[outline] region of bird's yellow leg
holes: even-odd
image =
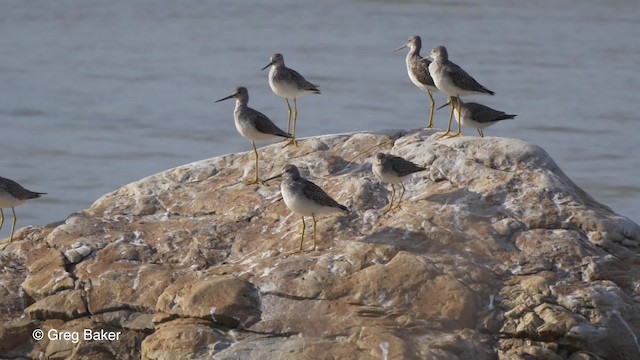
[[[461,131],[461,123],[460,119],[461,115],[461,103],[459,100],[459,96],[458,99],[458,109],[457,107],[458,113],[458,132],[455,134],[449,136],[452,137],[457,137],[462,136]]]
[[[285,98],[286,104],[287,102],[288,114],[288,122],[287,133],[291,133],[291,128],[292,122],[291,124],[292,117],[291,119],[292,112],[288,98]],[[289,145],[291,143],[291,139],[286,138],[282,141],[285,142],[287,142],[287,144],[285,144],[285,147]]]
[[[436,138],[436,140],[449,136],[451,131],[451,126],[453,117],[454,107],[455,106],[453,103],[453,97],[450,96],[449,99],[451,110],[450,109],[450,114],[447,131]]]
[[[286,104],[287,102],[288,112],[288,128],[287,132],[290,133],[291,133],[291,115],[292,113],[289,101],[288,102],[288,98],[285,98]]]
[[[297,100],[294,96],[294,117],[293,130],[292,134],[295,142],[296,133],[297,119],[298,112],[297,109]]]
[[[15,212],[14,207],[12,207],[13,219],[11,231],[10,240],[9,242],[12,242],[13,237],[14,233],[14,231],[17,219],[16,216]]]
[[[402,188],[401,194],[399,198],[395,207],[395,209],[400,209],[400,204],[403,196],[405,192],[405,188],[403,184],[401,182],[400,184]]]
[[[0,208],[0,231],[2,228],[5,220],[2,208]]]
[[[288,131],[293,137],[287,141],[289,142],[284,146],[287,146],[291,144],[293,144],[297,147],[296,135],[297,117],[297,101],[295,97],[294,98],[294,105],[293,120],[293,124],[292,131],[291,133],[291,129]]]
[[[391,184],[392,188],[392,193],[390,199],[389,207],[387,209],[384,213],[385,214],[391,211],[393,206],[394,199],[395,193],[395,188],[394,184]]]
[[[255,157],[255,179],[252,181],[248,183],[251,184],[264,184],[264,182],[263,181],[259,179],[259,170],[258,165],[259,157],[256,146],[254,141],[252,141]]]
[[[304,236],[306,225],[305,226],[304,216],[302,217],[301,232],[301,236],[299,248],[298,252],[302,252],[302,248],[303,244]]]
[[[294,116],[293,130],[292,134],[295,140],[296,129],[297,123],[297,113],[298,115],[297,106],[297,100],[294,96],[294,112],[293,116]]]
[[[294,96],[294,111],[293,118],[294,116],[293,123],[293,131],[292,133],[293,139],[291,140],[296,147],[298,146],[297,143],[296,138],[297,118],[298,113],[297,108],[297,100]]]
[[[430,111],[429,120],[428,124],[426,128],[429,129],[434,127],[433,124],[433,119],[435,103],[432,95],[431,91],[427,91],[428,95],[430,99],[431,104]]]
[[[483,130],[479,128],[477,128],[478,132],[480,136],[480,137],[484,137]]]

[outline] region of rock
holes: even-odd
[[[598,359],[594,356],[590,354],[583,352],[579,351],[571,354],[571,356],[569,356],[568,360],[595,360]]]
[[[93,252],[93,249],[89,246],[85,244],[81,243],[75,243],[74,247],[64,252],[64,255],[68,262],[72,264],[76,264]]]
[[[137,310],[141,312],[154,312],[157,299],[164,290],[173,280],[175,275],[171,268],[157,264],[150,263],[135,262],[129,259],[144,257],[144,254],[139,254],[133,245],[123,242],[116,242],[105,247],[94,257],[79,264],[76,268],[76,273],[79,282],[87,293],[87,301],[89,312],[95,314],[119,310],[125,308]]]
[[[516,327],[514,335],[520,338],[536,338],[538,333],[537,329],[544,323],[536,314],[532,312],[528,312],[520,319],[518,324]]]
[[[88,317],[84,317],[67,321],[57,320],[48,320],[42,323],[39,328],[43,331],[44,337],[38,341],[28,355],[32,358],[37,358],[41,355],[48,359],[113,359],[126,358],[135,359],[140,358],[140,344],[147,334],[123,329],[111,326]]]
[[[212,355],[231,346],[233,340],[223,332],[196,320],[187,322],[181,321],[174,321],[164,324],[150,336],[146,337],[141,346],[142,350],[142,359],[171,360],[202,358],[211,358]]]
[[[234,360],[238,359],[249,360],[286,360],[313,359],[328,360],[337,358],[342,359],[369,359],[377,357],[384,358],[384,354],[394,354],[395,358],[402,358],[402,349],[395,349],[385,346],[385,342],[377,343],[375,347],[368,351],[357,347],[353,338],[340,338],[332,340],[317,338],[302,338],[297,336],[271,337],[264,336],[260,337],[254,336],[246,338],[227,349],[216,354],[214,358],[218,360]]]
[[[274,145],[260,149],[261,173],[265,178],[279,173],[289,161],[353,212],[319,216],[317,232],[318,251],[290,254],[298,247],[300,219],[283,205],[277,179],[264,186],[245,184],[253,173],[253,152],[231,154],[171,169],[127,185],[99,199],[89,208],[50,228],[25,228],[0,253],[0,297],[6,306],[0,309],[0,351],[14,357],[102,359],[301,359],[378,359],[423,358],[472,359],[639,359],[640,309],[638,280],[640,276],[640,227],[600,204],[574,184],[542,149],[519,140],[469,137],[435,141],[433,131],[391,131],[324,136],[301,140],[297,148]],[[408,180],[401,210],[384,214],[391,191],[372,176],[370,158],[380,150],[394,153],[429,168]],[[27,334],[35,328],[69,331],[121,331],[120,340],[71,341],[45,339],[35,342]],[[310,225],[305,240],[310,246]],[[24,313],[37,320],[25,321]],[[19,339],[6,334],[22,334]]]
[[[26,279],[21,286],[24,291],[34,299],[38,300],[62,290],[73,289],[74,285],[74,281],[70,274],[65,270],[65,258],[60,252],[52,248],[41,247],[30,252],[27,252],[27,257],[25,263],[30,275]]]
[[[23,356],[30,351],[34,344],[31,334],[37,327],[37,322],[24,318],[20,318],[11,323],[4,323],[0,324],[0,354],[9,358],[16,358],[22,355]]]
[[[432,341],[427,350],[422,358],[429,358],[464,359],[487,360],[495,359],[496,355],[489,346],[482,347],[477,345],[489,342],[487,338],[478,335],[478,333],[470,329],[464,329],[452,334],[445,334],[441,335]]]
[[[82,290],[64,290],[56,293],[36,302],[25,309],[25,313],[31,318],[40,320],[55,319],[69,320],[88,315],[87,307],[84,302]]]
[[[542,341],[552,342],[553,341],[557,341],[565,336],[576,326],[581,322],[585,322],[581,317],[572,314],[567,310],[560,306],[546,303],[539,306],[534,309],[535,313],[544,323],[538,326],[536,330]]]
[[[154,314],[147,314],[125,309],[123,310],[108,312],[93,316],[94,321],[102,324],[106,324],[116,328],[126,329],[144,332],[148,333],[152,333],[155,328],[153,321]]]
[[[229,275],[212,275],[203,271],[184,275],[176,280],[172,285],[168,286],[158,299],[156,306],[156,311],[184,317],[210,320],[215,323],[229,327],[247,327],[260,319],[260,303],[257,290],[251,283]]]

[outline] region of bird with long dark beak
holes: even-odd
[[[484,138],[483,129],[500,121],[508,119],[514,119],[517,115],[509,115],[502,111],[499,111],[478,103],[473,102],[465,103],[460,99],[455,97],[450,99],[449,102],[439,107],[438,110],[448,105],[450,105],[455,109],[454,114],[459,126],[458,127],[458,133],[452,136],[461,136],[461,128],[476,128],[480,136]],[[449,104],[452,100],[454,104]]]
[[[302,217],[301,236],[298,253],[302,251],[305,229],[305,216],[311,216],[313,221],[313,248],[309,249],[314,251],[317,247],[316,240],[316,215],[325,214],[339,211],[350,212],[347,207],[338,203],[322,189],[312,182],[301,177],[299,170],[295,165],[290,164],[285,166],[284,172],[269,179],[265,180],[266,181],[282,177],[281,190],[284,202],[289,209]]]
[[[435,104],[432,93],[439,91],[434,82],[429,72],[429,66],[431,62],[428,58],[423,58],[419,53],[421,49],[421,37],[414,35],[409,37],[405,44],[394,50],[394,52],[406,48],[410,49],[405,59],[408,75],[413,84],[419,88],[427,92],[430,100],[430,110],[427,128],[433,128],[433,119]]]
[[[288,110],[288,128],[287,132],[292,133],[293,137],[290,142],[297,146],[296,137],[297,113],[297,99],[309,93],[319,94],[321,93],[317,86],[305,79],[304,77],[294,70],[286,67],[284,62],[283,55],[279,53],[275,53],[270,58],[270,62],[264,67],[261,70],[271,67],[268,76],[268,80],[270,87],[275,94],[286,99]],[[293,99],[294,103],[293,118],[293,128],[291,123],[292,117],[292,112],[289,99]]]
[[[276,137],[293,138],[293,136],[277,127],[267,116],[249,107],[248,106],[249,96],[246,87],[236,87],[232,94],[216,101],[217,102],[233,98],[236,99],[235,109],[233,114],[236,128],[239,133],[244,137],[250,140],[252,144],[255,156],[255,179],[249,184],[264,183],[259,178],[259,165],[258,167],[259,156],[256,148],[255,141],[266,140]]]

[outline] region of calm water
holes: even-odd
[[[269,2],[227,1],[50,1],[0,1],[0,175],[16,180],[31,190],[49,192],[48,197],[18,208],[19,226],[50,223],[87,207],[100,196],[130,182],[182,164],[227,153],[250,150],[250,143],[237,134],[232,121],[233,102],[213,104],[239,84],[249,87],[251,105],[270,116],[277,124],[286,127],[286,104],[267,88],[267,71],[260,71],[274,51],[284,53],[286,63],[320,86],[324,94],[307,96],[299,101],[299,136],[372,129],[415,128],[426,124],[427,96],[411,84],[404,69],[405,51],[393,53],[412,34],[422,35],[425,55],[432,46],[445,44],[451,57],[497,96],[468,98],[518,115],[517,119],[486,129],[485,134],[520,138],[544,147],[573,180],[598,200],[638,222],[640,218],[640,157],[637,150],[640,125],[636,108],[640,95],[640,4],[637,0],[564,2],[548,0],[523,4],[505,0],[421,2],[391,1],[319,1],[273,0]],[[445,126],[447,111],[436,112],[436,126]],[[446,100],[439,94],[436,99],[441,105]]]

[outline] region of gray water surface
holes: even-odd
[[[637,150],[640,125],[636,108],[640,95],[640,2],[634,0],[562,2],[548,0],[525,3],[504,0],[476,1],[318,1],[272,0],[268,2],[226,1],[54,1],[4,0],[0,4],[0,176],[14,179],[29,189],[50,194],[18,208],[18,228],[29,224],[44,225],[90,206],[100,196],[130,182],[179,165],[227,153],[251,150],[251,143],[236,133],[232,118],[233,101],[216,104],[212,101],[228,95],[235,86],[248,86],[251,106],[270,116],[280,127],[286,127],[286,105],[268,88],[266,65],[272,52],[283,52],[286,64],[319,85],[324,94],[307,96],[299,100],[298,136],[393,128],[411,129],[426,125],[429,98],[409,82],[404,66],[405,51],[393,53],[412,33],[422,36],[425,56],[434,45],[447,45],[451,59],[498,95],[467,98],[519,116],[485,130],[485,135],[519,138],[542,146],[578,185],[620,214],[640,222],[640,157]],[[445,127],[447,111],[436,112],[436,126]],[[436,101],[443,105],[445,97],[438,93]]]

